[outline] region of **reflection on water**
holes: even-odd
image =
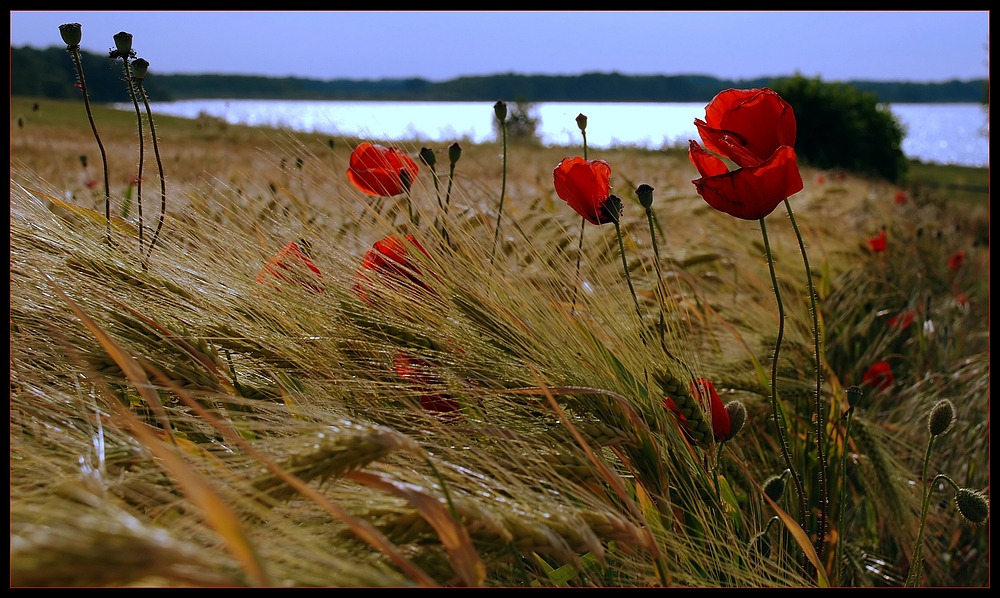
[[[493,104],[488,102],[363,102],[262,100],[190,100],[150,105],[155,113],[195,118],[202,113],[221,118],[232,124],[269,125],[299,130],[388,141],[404,139],[418,141],[448,142],[466,139],[477,143],[495,139]],[[705,103],[615,103],[553,102],[536,104],[532,113],[540,119],[539,135],[544,143],[552,145],[581,146],[582,140],[574,118],[581,113],[588,116],[587,136],[588,146],[598,148],[626,145],[657,149],[698,138],[693,119],[704,116]],[[985,167],[989,162],[986,114],[980,104],[894,104],[889,107],[908,131],[902,149],[908,157],[933,162]],[[131,105],[117,105],[123,109],[133,110]]]

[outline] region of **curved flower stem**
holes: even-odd
[[[450,197],[454,180],[455,162],[452,161],[449,168],[448,183],[444,207],[444,216],[442,224],[442,230],[444,233],[445,242],[449,242],[449,237],[447,233],[446,226],[447,217],[450,204]],[[435,178],[435,185],[437,182]]]
[[[146,93],[143,86],[142,80],[138,80],[138,88],[143,101],[149,122],[154,153],[156,160],[160,182],[161,202],[161,211],[156,229],[149,246],[146,256],[147,260],[149,259],[157,240],[163,225],[165,213],[166,203],[165,182],[162,163],[158,149],[158,145],[153,117]]]
[[[619,222],[616,219],[614,222],[616,230],[623,266],[625,276],[632,296],[634,301],[635,309],[641,325],[642,319],[641,309],[634,289],[625,255],[625,250]],[[640,335],[645,345],[645,336],[640,331]]]
[[[806,273],[807,278],[813,324],[814,347],[816,382],[814,407],[816,419],[815,433],[819,462],[820,500],[820,512],[818,524],[816,547],[817,556],[822,559],[825,544],[829,501],[828,496],[826,455],[824,451],[825,429],[823,418],[824,413],[821,396],[822,375],[821,342],[819,327],[819,316],[817,308],[815,288],[807,254],[801,234],[787,197],[784,201],[787,212],[798,242]]]
[[[78,45],[68,47],[74,62],[77,72],[88,118],[101,153],[104,176],[105,202],[106,230],[106,239],[108,244],[111,245],[110,208],[110,188],[107,155],[93,117],[93,113],[90,102]]]
[[[582,256],[584,234],[586,222],[586,218],[581,218],[581,230],[578,248],[578,255],[576,264],[575,283],[573,292],[573,296],[571,304],[571,316],[575,311],[575,304],[580,284],[580,271]],[[583,141],[583,154],[584,160],[587,160],[587,146],[586,133],[585,129],[581,129]]]
[[[503,147],[503,159],[502,182],[501,192],[492,250],[491,254],[490,262],[492,265],[494,258],[498,240],[505,194],[507,173],[507,136],[505,120],[500,120],[500,125],[502,133]]]
[[[649,227],[654,254],[654,266],[657,279],[657,288],[660,317],[658,327],[661,344],[665,348],[665,319],[664,306],[666,302],[667,296],[666,290],[663,283],[663,278],[660,266],[660,259],[652,211],[648,206],[645,210]]]
[[[785,434],[784,426],[780,416],[777,395],[777,376],[778,358],[784,330],[784,310],[774,266],[773,258],[768,239],[764,218],[759,219],[767,259],[778,309],[779,324],[772,363],[770,398],[772,413],[782,452],[787,468],[791,473],[798,497],[800,526],[805,529],[804,525],[806,514],[804,493],[801,480],[792,462]]]
[[[854,413],[854,408],[850,407],[847,413],[847,421],[844,432],[840,471],[841,483],[838,501],[838,510],[837,539],[834,564],[834,570],[836,575],[835,582],[839,588],[842,584],[841,573],[842,552],[842,548],[845,536],[843,526],[846,496],[846,488],[848,481],[846,473],[847,455],[849,448],[849,436]]]
[[[929,438],[923,462],[921,480],[924,486],[920,519],[917,539],[912,553],[910,566],[905,585],[914,587],[918,586],[922,568],[922,557],[923,539],[931,492],[934,484],[927,485],[927,479],[930,453],[936,437],[932,435]]]
[[[144,137],[141,114],[135,89],[135,83],[132,76],[128,56],[122,56],[125,83],[127,84],[137,118],[137,124],[139,140],[139,154],[138,171],[136,185],[136,191],[138,214],[138,232],[140,261],[142,262],[142,268],[145,272],[147,268],[145,261],[141,259],[143,255],[143,232],[142,197],[141,193],[144,157]]]

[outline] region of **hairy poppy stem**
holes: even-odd
[[[490,263],[493,263],[500,230],[503,206],[505,197],[506,182],[507,174],[507,135],[505,119],[498,118],[502,134],[503,152],[502,184],[497,219],[491,254]]]
[[[854,413],[854,408],[850,407],[847,414],[847,420],[845,428],[841,458],[840,476],[841,480],[838,502],[837,540],[835,553],[834,570],[836,575],[835,582],[838,587],[843,586],[841,577],[842,569],[842,549],[845,536],[843,526],[844,513],[845,509],[847,479],[846,470],[850,431]]]
[[[619,222],[616,219],[614,222],[616,230],[623,266],[625,277],[635,305],[636,312],[640,322],[640,326],[642,322],[642,315],[640,306],[634,288],[631,278],[625,254],[625,250]],[[645,344],[645,335],[641,333],[640,327],[640,336]]]
[[[86,84],[82,62],[79,50],[79,45],[70,45],[68,49],[73,59],[77,73],[89,121],[93,132],[101,153],[104,176],[106,231],[106,239],[108,244],[111,245],[110,208],[110,189],[107,154],[96,126]]]
[[[799,521],[801,528],[805,529],[804,521],[806,516],[805,499],[801,480],[792,462],[777,399],[777,376],[778,358],[784,330],[784,310],[774,266],[773,258],[763,217],[759,220],[773,287],[778,309],[779,324],[772,363],[770,398],[772,413],[782,452],[787,468],[791,473],[798,497],[799,507]]]
[[[143,254],[143,240],[144,232],[142,209],[142,197],[141,193],[144,157],[144,135],[141,114],[135,89],[135,83],[132,76],[129,61],[129,55],[121,56],[123,64],[124,76],[134,108],[137,118],[137,124],[139,140],[139,152],[138,171],[136,185],[136,193],[138,213],[138,232],[140,261],[144,272],[148,269],[145,262],[142,258]]]
[[[146,254],[147,262],[150,257],[156,243],[164,222],[166,204],[165,181],[161,158],[158,149],[158,145],[153,117],[146,93],[143,84],[143,78],[138,79],[138,88],[144,104],[150,127],[150,132],[159,175],[161,198],[161,212],[159,218],[158,223]]]
[[[578,248],[578,255],[576,263],[576,271],[574,279],[575,283],[573,292],[573,296],[571,304],[571,316],[575,311],[576,299],[580,284],[580,271],[582,256],[584,234],[586,222],[586,218],[581,218],[581,230]],[[585,129],[586,119],[581,122],[582,113],[577,119],[578,126],[580,126],[583,140],[583,155],[585,161],[588,158],[586,133]]]
[[[810,300],[810,309],[812,314],[816,381],[814,410],[816,414],[816,423],[815,432],[819,463],[820,491],[820,514],[818,524],[816,547],[817,556],[822,559],[825,546],[828,510],[829,504],[827,478],[827,463],[824,449],[825,435],[825,427],[823,417],[823,407],[821,395],[822,377],[821,340],[819,330],[819,315],[816,302],[816,295],[814,283],[804,242],[789,202],[787,198],[783,201],[798,242],[806,273]]]
[[[923,496],[918,534],[911,558],[911,562],[906,581],[905,586],[918,587],[922,569],[922,548],[930,497],[933,484],[928,485],[927,480],[929,461],[932,447],[936,436],[932,434],[929,438],[923,462],[921,480],[923,487]]]

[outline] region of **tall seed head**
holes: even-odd
[[[455,165],[460,158],[462,152],[462,148],[457,141],[449,146],[448,151],[449,158],[451,165]]]
[[[652,195],[654,188],[647,184],[641,184],[636,190],[636,194],[643,208],[648,209],[651,207],[653,199]]]
[[[114,40],[117,52],[119,57],[126,59],[131,55],[132,49],[132,42],[133,38],[132,34],[122,31],[114,35]]]
[[[78,47],[82,38],[82,31],[80,23],[67,23],[59,26],[60,34],[64,42],[69,47]]]
[[[149,65],[148,61],[142,58],[139,58],[132,62],[133,75],[137,80],[142,81],[145,77],[147,73]]]
[[[783,495],[785,487],[785,473],[773,475],[766,480],[763,485],[763,489],[766,495],[773,501],[778,501]]]
[[[432,169],[436,163],[436,159],[435,152],[430,148],[426,147],[422,147],[420,150],[419,155],[421,159],[426,165]]]
[[[854,385],[856,386],[851,386],[846,389],[848,402],[851,408],[855,408],[859,404],[863,394],[861,387]]]
[[[502,123],[506,122],[507,114],[507,104],[499,99],[494,106],[494,110],[496,118]]]
[[[576,122],[579,128],[583,132],[585,132],[587,125],[588,120],[586,115],[580,113],[576,118]]]
[[[940,436],[951,430],[955,420],[955,410],[954,406],[950,400],[946,399],[940,401],[933,407],[929,417],[928,424],[929,431],[932,437]]]

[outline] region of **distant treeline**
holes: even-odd
[[[419,78],[367,80],[336,79],[327,81],[290,77],[281,78],[219,74],[158,74],[152,59],[150,69],[143,84],[151,101],[172,101],[190,99],[263,99],[384,101],[494,101],[498,99],[525,102],[708,102],[723,89],[773,86],[788,77],[729,80],[700,75],[632,76],[615,73],[590,73],[573,76],[521,75],[511,73],[488,76],[462,77],[442,82],[434,82]],[[64,47],[52,47],[41,50],[27,46],[11,49],[11,95],[64,99],[79,97],[74,66]],[[880,103],[974,103],[986,101],[987,82],[984,78],[965,81],[954,80],[940,83],[849,81],[856,89],[876,94]],[[93,103],[130,102],[123,80],[121,61],[83,51],[81,55],[88,90]]]

